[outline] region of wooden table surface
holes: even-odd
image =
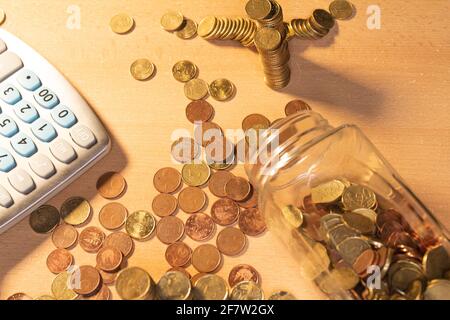
[[[212,1],[208,0],[157,0],[153,1],[85,0],[0,0],[0,5],[8,16],[3,27],[28,43],[57,67],[85,97],[113,135],[113,149],[107,157],[49,203],[59,207],[66,197],[78,195],[89,199],[95,212],[92,224],[98,225],[97,211],[108,202],[96,193],[95,182],[103,172],[113,170],[121,172],[128,182],[128,191],[120,200],[131,211],[139,209],[151,210],[151,200],[156,194],[152,184],[153,173],[160,167],[171,165],[170,155],[171,133],[178,128],[192,129],[184,114],[188,102],[183,92],[183,85],[172,79],[171,68],[177,60],[187,59],[197,63],[201,77],[208,82],[224,76],[236,84],[237,96],[225,104],[209,99],[216,109],[215,121],[225,128],[239,128],[243,117],[258,111],[273,120],[283,116],[284,104],[294,98],[304,99],[334,124],[354,123],[360,126],[427,205],[449,226],[450,165],[450,124],[449,101],[450,75],[450,2],[446,0],[376,0],[381,12],[381,29],[368,28],[373,0],[356,0],[357,16],[349,21],[343,21],[324,39],[315,42],[296,40],[290,41],[292,74],[291,84],[280,92],[272,91],[264,85],[260,64],[256,53],[231,42],[209,43],[200,38],[184,41],[160,28],[159,19],[167,9],[175,9],[198,22],[206,15],[244,15],[245,0]],[[34,297],[49,293],[53,275],[47,270],[45,261],[53,246],[49,235],[33,234],[26,219],[0,237],[0,299],[16,292],[25,292]],[[302,299],[320,297],[311,285],[300,278],[296,263],[271,234],[251,239],[246,254],[234,258],[226,257],[220,275],[227,276],[231,268],[238,263],[250,263],[261,272],[265,294],[281,289],[290,291]],[[165,247],[155,238],[138,244],[128,264],[144,267],[157,280],[169,267],[164,258]],[[328,8],[329,0],[281,0],[286,19],[308,16],[314,8]],[[157,65],[157,74],[150,82],[136,82],[129,74],[130,63],[141,57],[147,57]],[[109,28],[110,17],[123,11],[134,17],[137,25],[129,35],[115,35]],[[66,27],[71,5],[81,9],[81,28],[73,30]],[[95,264],[95,256],[84,252],[78,247],[72,250],[78,264]],[[243,174],[243,167],[238,167],[235,172]],[[185,239],[191,246],[196,246],[190,239]],[[192,265],[188,270],[195,275]],[[179,213],[183,220],[187,214]]]

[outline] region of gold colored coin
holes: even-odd
[[[126,230],[129,235],[133,238],[139,240],[143,240],[147,238],[152,234],[155,229],[156,223],[154,216],[150,213],[144,210],[140,210],[133,213],[127,218],[126,225]]]
[[[345,290],[350,290],[354,288],[360,281],[359,277],[352,268],[348,267],[341,267],[343,268],[333,269],[331,272],[331,276],[335,282],[339,285],[339,287]]]
[[[186,39],[191,39],[197,35],[197,23],[190,19],[186,19],[183,28],[175,32],[176,35],[181,39],[188,40]]]
[[[319,185],[311,189],[311,194],[313,203],[331,203],[339,199],[342,195],[345,189],[345,185],[341,181],[337,180],[332,180],[332,181],[325,183]]]
[[[6,18],[6,15],[3,9],[0,8],[0,25],[1,25],[5,22]]]
[[[342,202],[345,209],[351,211],[357,209],[363,208],[372,209],[377,206],[377,199],[375,193],[369,189],[365,187],[358,185],[353,185],[344,190],[342,196]]]
[[[189,61],[185,60],[183,60],[178,62],[174,65],[172,69],[172,73],[175,79],[181,82],[188,82],[188,81],[193,79],[197,76],[198,70],[197,66],[193,63]]]
[[[251,19],[258,20],[262,20],[268,17],[270,14],[272,10],[273,5],[272,4],[269,0],[251,0],[249,1],[248,1],[245,8],[248,15]]]
[[[79,197],[73,197],[66,200],[62,205],[60,210],[62,219],[68,224],[75,226],[80,225],[84,223],[88,220],[90,216],[92,211],[91,207],[89,203],[86,199]]]
[[[299,228],[303,223],[303,214],[301,210],[296,207],[292,205],[288,205],[282,209],[282,213],[285,218],[289,224],[295,228]]]
[[[344,20],[348,19],[352,17],[354,13],[354,9],[353,5],[349,2],[345,0],[335,0],[330,4],[329,8],[330,12],[334,18],[340,20]]]
[[[264,299],[264,295],[262,290],[259,285],[252,281],[242,281],[232,288],[232,290],[230,296],[230,300],[262,300]]]
[[[207,83],[203,80],[199,79],[192,79],[185,84],[184,91],[187,98],[191,100],[200,100],[204,98],[204,97],[208,95],[208,87]]]
[[[55,297],[48,295],[43,295],[41,296],[40,296],[34,299],[35,300],[56,300]]]
[[[139,59],[134,62],[133,63],[130,68],[130,71],[132,75],[135,79],[140,81],[144,81],[150,78],[154,75],[156,68],[154,64],[147,59]]]
[[[180,12],[168,11],[162,17],[160,22],[163,29],[170,32],[176,31],[182,27],[184,22],[184,17]]]
[[[178,271],[169,271],[161,277],[157,285],[157,290],[159,299],[164,300],[188,300],[191,295],[191,282],[189,278],[183,273]]]
[[[219,101],[224,101],[229,99],[233,96],[235,91],[235,87],[233,83],[230,81],[226,79],[217,79],[210,84],[209,89],[211,96],[215,99]]]
[[[194,300],[227,300],[228,296],[228,289],[227,284],[225,280],[219,276],[214,274],[205,274],[198,279],[194,284]]]
[[[154,284],[153,280],[149,274],[144,270],[138,267],[130,267],[123,270],[119,273],[117,277],[115,286],[118,294],[123,300],[142,300],[150,298],[154,295]]]
[[[255,36],[255,43],[258,49],[264,51],[272,51],[280,47],[280,46],[282,42],[282,37],[281,33],[277,30],[273,28],[269,28],[265,27],[264,28],[260,28],[257,32]]]
[[[134,26],[134,22],[133,18],[126,14],[122,13],[113,17],[110,22],[110,26],[113,32],[117,33],[118,34],[123,34],[127,33],[132,30],[133,26]]]
[[[69,284],[71,277],[71,275],[67,272],[63,272],[58,275],[57,275],[53,281],[51,288],[52,293],[54,297],[58,300],[75,300],[78,296],[78,295],[75,291],[70,288],[69,289]]]
[[[207,37],[212,33],[213,33],[218,22],[218,20],[216,17],[212,16],[208,16],[201,20],[201,21],[198,28],[198,33],[202,38]]]
[[[186,164],[184,165],[181,172],[183,180],[187,185],[197,187],[205,184],[209,179],[211,175],[211,171],[209,166],[204,162],[200,162],[202,163],[198,163]]]

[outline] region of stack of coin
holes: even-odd
[[[237,18],[222,17],[208,16],[200,22],[198,30],[200,36],[207,40],[232,40],[239,41],[243,46],[248,47],[254,46],[254,38],[256,33],[257,27],[256,23],[249,19],[239,17]]]
[[[274,0],[249,0],[246,5],[246,11],[249,17],[254,20],[257,20],[260,26],[261,27],[274,28],[279,31],[283,38],[285,38],[287,30],[285,25],[283,21],[283,13],[282,8],[279,3]]]
[[[313,13],[308,19],[294,19],[289,23],[288,28],[290,34],[294,33],[298,37],[304,39],[318,39],[322,38],[328,34],[335,24],[333,16],[327,11],[322,9],[316,9]]]
[[[273,89],[281,89],[287,86],[290,81],[290,72],[289,63],[290,55],[288,47],[288,42],[286,39],[277,29],[264,27],[259,29],[255,37],[255,43],[260,56],[264,71],[266,84]]]
[[[169,32],[173,32],[181,39],[187,40],[192,38],[197,35],[197,24],[192,20],[184,17],[180,12],[168,11],[162,17],[160,22],[163,29]]]

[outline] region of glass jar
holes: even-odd
[[[449,276],[449,232],[411,190],[359,128],[353,125],[332,126],[320,115],[310,110],[297,113],[277,122],[259,136],[259,150],[247,153],[245,169],[253,186],[259,191],[259,210],[264,217],[269,230],[277,235],[299,262],[302,276],[312,279],[331,299],[391,299],[422,298],[430,283],[440,282],[425,293],[425,298],[435,297],[442,298],[450,280],[435,280]]]

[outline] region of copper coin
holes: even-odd
[[[213,234],[215,229],[215,225],[213,219],[205,213],[197,213],[192,215],[187,219],[186,224],[185,230],[187,235],[194,240],[199,241],[203,241],[209,239]]]
[[[78,233],[77,231],[73,226],[65,224],[63,224],[56,227],[56,228],[53,232],[52,236],[52,240],[55,246],[58,248],[66,249],[73,246],[76,242],[78,237]]]
[[[74,259],[71,253],[65,249],[57,249],[53,251],[52,251],[47,258],[47,259],[46,263],[48,268],[52,273],[57,274],[61,273],[68,270],[67,269],[73,264]]]
[[[86,297],[84,298],[87,300],[110,300],[112,294],[109,288],[103,282],[102,285],[100,287],[97,291],[97,292]]]
[[[235,256],[241,253],[244,249],[246,245],[247,241],[245,234],[240,230],[236,228],[231,227],[227,227],[220,231],[217,237],[216,241],[217,247],[220,252],[228,256]]]
[[[222,259],[221,255],[219,251],[214,245],[208,244],[204,244],[197,247],[194,251],[192,257],[192,263],[195,269],[200,272],[207,273],[215,271],[219,267],[221,263]]]
[[[189,279],[193,278],[192,277],[190,273],[184,268],[180,267],[173,267],[169,269],[168,268],[167,272],[173,271],[177,271],[182,273]]]
[[[113,284],[115,281],[117,277],[118,273],[118,271],[112,272],[107,272],[103,270],[101,270],[98,266],[96,267],[100,274],[102,279],[103,284],[108,285]]]
[[[174,160],[180,163],[189,163],[198,158],[200,154],[201,149],[199,145],[191,138],[186,137],[182,137],[175,141],[174,141],[171,147],[171,154]]]
[[[285,108],[285,112],[286,116],[288,116],[298,112],[303,111],[312,110],[310,106],[302,100],[297,99],[292,101],[291,101],[287,104]]]
[[[153,182],[155,189],[162,193],[171,193],[177,190],[181,183],[181,176],[180,172],[173,168],[167,167],[161,169],[157,171],[153,178]]]
[[[109,230],[115,230],[121,228],[124,224],[128,216],[128,212],[126,208],[121,204],[116,202],[112,202],[107,204],[103,206],[99,213],[99,221],[101,225],[105,228]]]
[[[259,284],[260,280],[259,274],[254,267],[251,266],[247,264],[241,264],[236,266],[231,270],[229,275],[228,280],[230,287],[233,287],[240,282],[245,281],[252,281],[257,284]]]
[[[162,194],[159,194],[153,199],[152,204],[152,209],[154,213],[160,217],[164,217],[172,215],[176,210],[178,206],[178,201],[176,197],[170,194],[160,193]]]
[[[175,242],[167,247],[165,254],[165,257],[168,263],[173,267],[182,267],[187,265],[190,263],[192,256],[192,250],[189,246],[182,242]]]
[[[184,224],[182,220],[176,217],[172,216],[168,216],[161,219],[158,223],[156,227],[156,235],[159,240],[163,243],[167,244],[171,244],[181,239],[184,233]]]
[[[367,271],[369,266],[374,265],[374,262],[376,258],[376,253],[372,249],[368,249],[363,252],[358,256],[353,264],[353,268],[355,272],[359,275],[363,277],[367,275]]]
[[[79,239],[79,243],[82,249],[83,249],[87,252],[91,253],[95,253],[99,251],[106,237],[104,232],[100,229],[94,226],[92,226],[84,229],[80,234]]]
[[[183,189],[178,196],[179,207],[186,213],[193,213],[198,212],[205,206],[207,198],[203,190],[198,187],[188,187]]]
[[[106,247],[112,247],[117,249],[122,252],[123,256],[126,257],[131,253],[134,244],[133,241],[129,235],[123,232],[116,232],[109,234],[106,238],[103,245]]]
[[[99,287],[101,283],[101,277],[97,269],[91,266],[85,265],[79,267],[79,269],[71,274],[71,284],[73,284],[73,291],[79,294],[84,295],[89,295],[95,292]]]
[[[245,118],[244,119],[242,123],[242,128],[245,132],[250,129],[254,129],[257,130],[262,129],[266,129],[271,126],[270,125],[270,120],[268,119],[264,116],[260,114],[253,114],[249,115]]]
[[[15,293],[7,298],[7,300],[11,301],[16,300],[34,300],[31,297],[24,293]]]
[[[384,224],[380,230],[380,237],[383,242],[387,242],[393,233],[400,232],[404,230],[403,226],[399,223],[395,221],[389,221]]]
[[[391,209],[377,215],[376,223],[378,228],[381,229],[384,225],[385,223],[393,221],[397,222],[400,224],[401,224],[403,219],[400,213],[399,213],[392,209]]]
[[[250,236],[256,236],[262,234],[266,229],[266,225],[263,217],[257,208],[250,208],[240,213],[239,220],[239,226],[242,231],[246,234]]]
[[[215,123],[211,122],[202,122],[204,123],[196,124],[194,126],[194,138],[195,142],[205,147],[207,146],[217,138],[222,137],[223,135],[223,131],[220,126]]]
[[[188,120],[192,123],[199,122],[205,122],[210,121],[214,113],[214,110],[211,104],[204,100],[198,100],[196,101],[191,101],[186,108],[186,116]]]
[[[251,190],[249,196],[248,194],[247,198],[242,201],[238,201],[237,203],[240,207],[248,209],[249,208],[253,208],[257,206],[258,204],[258,194],[255,189],[251,185]]]
[[[240,213],[240,209],[238,205],[233,200],[226,198],[220,199],[213,203],[211,210],[211,216],[214,222],[222,226],[228,226],[234,224],[238,219]]]
[[[107,199],[114,199],[120,197],[124,192],[126,188],[126,182],[122,175],[118,173],[114,172],[109,172],[104,174],[98,179],[96,187],[101,196]]]
[[[249,182],[245,178],[239,177],[233,177],[226,183],[225,188],[226,195],[231,199],[237,201],[241,201],[247,198],[251,191],[251,186]]]
[[[105,271],[110,272],[117,270],[120,266],[122,262],[123,258],[122,252],[119,250],[113,247],[103,247],[98,253],[96,259],[97,265],[100,269]]]
[[[212,174],[208,183],[209,190],[210,190],[212,194],[218,197],[226,197],[225,186],[228,181],[235,176],[231,172],[227,171],[217,171]]]
[[[226,138],[222,136],[217,138],[206,146],[205,151],[206,159],[208,163],[226,163],[226,164],[234,162],[235,148],[234,144],[230,142],[231,141]]]

